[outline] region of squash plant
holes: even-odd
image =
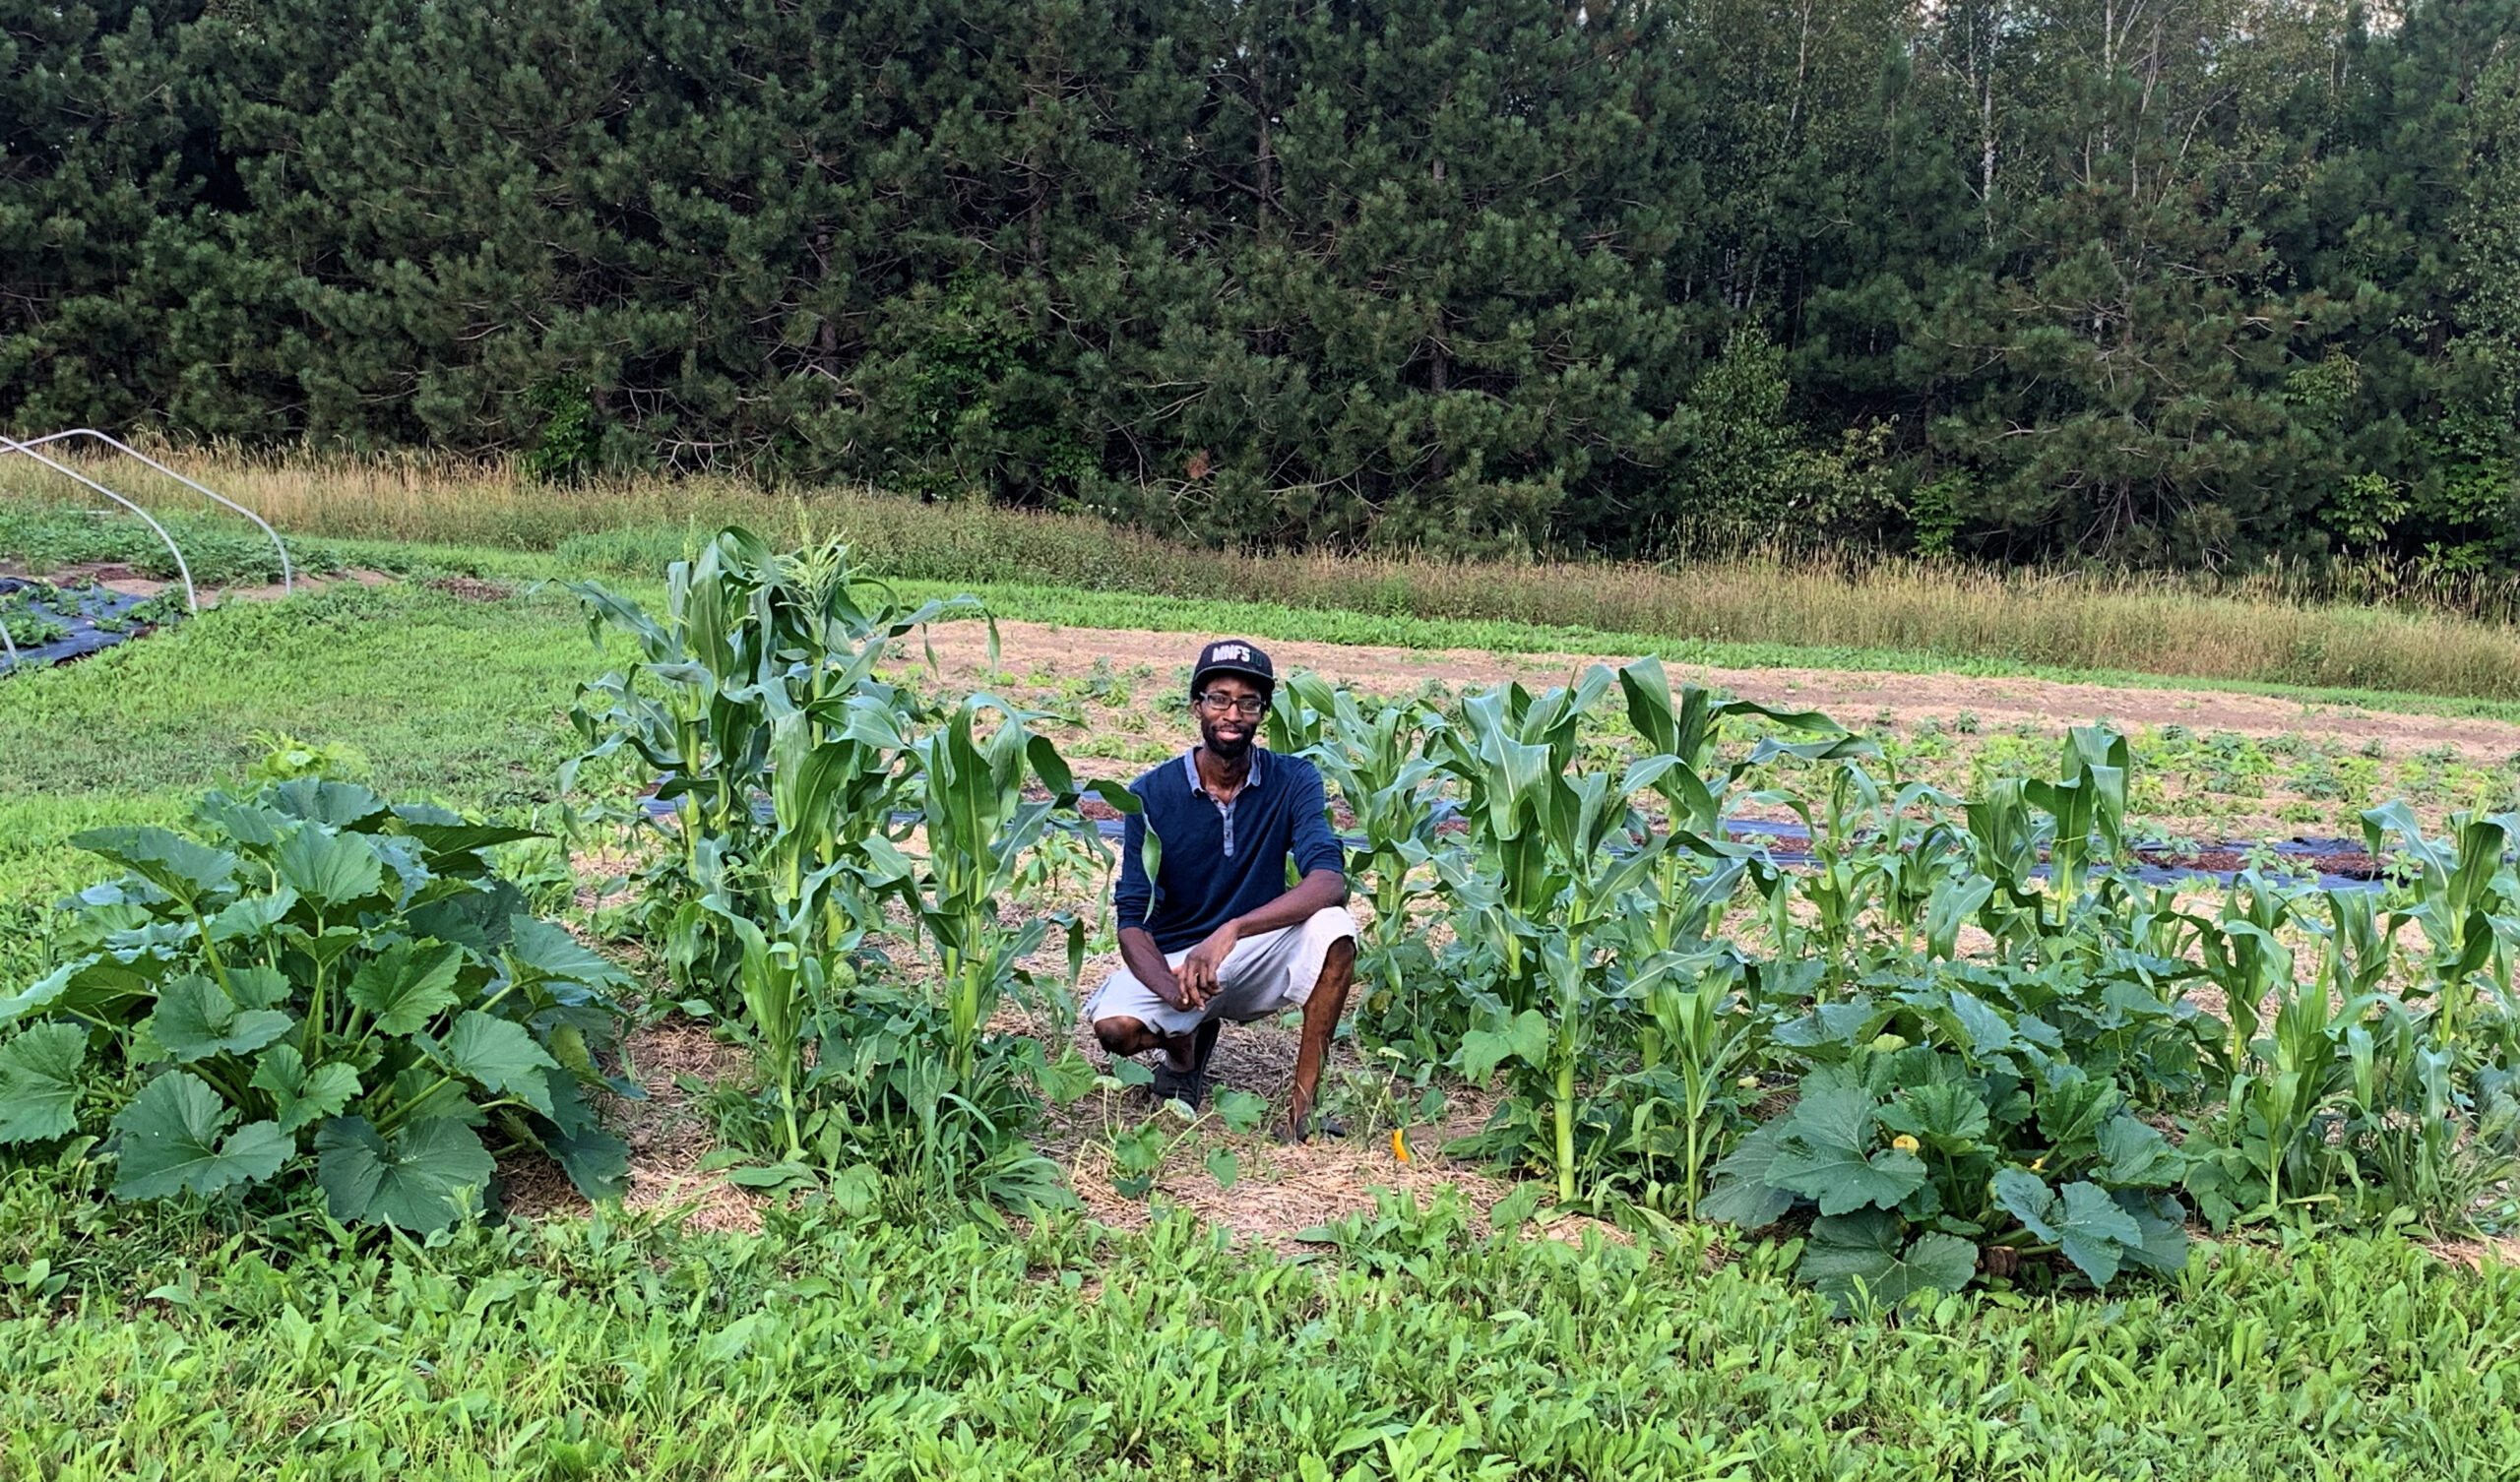
[[[1860,1287],[1877,1300],[1894,1304],[1919,1291],[1959,1291],[1984,1266],[1997,1270],[2030,1254],[2059,1253],[2098,1287],[2133,1266],[2174,1272],[2185,1258],[2184,1208],[2172,1194],[2189,1164],[2160,1132],[2133,1115],[2117,1082],[2074,1064],[2060,1030],[1990,984],[2000,970],[1937,965],[1933,972],[1819,1008],[1777,1035],[1815,1060],[1793,1106],[1754,1131],[1717,1167],[1718,1182],[1698,1211],[1705,1217],[1757,1229],[1803,1207],[1815,1213],[1800,1273],[1841,1301]]]
[[[425,1231],[453,1223],[492,1182],[494,1145],[540,1147],[592,1198],[617,1195],[627,1171],[627,1147],[598,1123],[583,1088],[607,1080],[597,1059],[618,1046],[620,971],[528,909],[521,891],[497,875],[488,851],[533,832],[472,822],[428,804],[390,805],[362,786],[301,777],[239,798],[213,792],[195,810],[188,834],[158,828],[96,829],[73,839],[122,872],[74,898],[73,959],[1,1003],[0,1144],[99,1135],[116,1159],[113,1195],[124,1200],[228,1195],[312,1177],[336,1219]]]

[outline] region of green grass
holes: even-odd
[[[472,602],[412,583],[378,587],[343,587],[282,604],[234,603],[74,665],[0,680],[0,903],[55,898],[90,873],[66,843],[72,832],[107,823],[161,822],[179,815],[204,788],[230,783],[262,754],[257,731],[353,743],[373,761],[372,782],[396,796],[427,796],[472,809],[529,810],[553,799],[556,770],[573,749],[564,714],[577,683],[601,663],[570,597],[553,589],[495,603]]]
[[[648,479],[563,488],[524,483],[507,467],[297,458],[251,463],[167,449],[167,457],[302,537],[458,542],[563,553],[571,561],[652,571],[695,532],[733,520],[786,534],[803,522],[848,535],[863,559],[909,579],[968,586],[1025,585],[1196,598],[1232,593],[1265,594],[1293,608],[1527,625],[1853,655],[1930,654],[1940,666],[1971,660],[2520,703],[2520,638],[2507,618],[2520,607],[2520,583],[2354,566],[2206,576],[2076,570],[2008,570],[1859,555],[1752,553],[1650,566],[1573,562],[1444,562],[1395,552],[1357,555],[1217,551],[1085,517],[966,505],[934,506],[847,487],[779,492],[708,479]],[[62,481],[32,466],[0,469],[0,500],[59,500]],[[175,485],[114,470],[124,491],[160,508],[190,512],[200,501]]]
[[[1559,1477],[1804,1479],[2030,1478],[2501,1478],[2520,1448],[2514,1410],[2520,1271],[2452,1269],[2397,1239],[2343,1238],[2204,1252],[2183,1277],[2110,1303],[2002,1294],[1949,1298],[1908,1318],[1839,1320],[1778,1273],[1789,1254],[1771,1249],[1712,1269],[1702,1235],[1649,1235],[1636,1244],[1486,1236],[1449,1201],[1346,1224],[1340,1249],[1308,1264],[1238,1252],[1180,1218],[1131,1237],[1065,1223],[1020,1235],[971,1225],[942,1233],[780,1214],[763,1237],[674,1234],[591,1221],[463,1233],[435,1248],[271,1263],[243,1242],[98,1242],[43,1181],[22,1174],[0,1199],[10,1271],[46,1260],[70,1284],[50,1302],[20,1286],[1,1299],[0,1478],[239,1477],[976,1478]]]

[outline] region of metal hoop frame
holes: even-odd
[[[188,565],[179,547],[168,532],[142,507],[115,491],[37,451],[33,446],[0,435],[0,454],[20,453],[108,498],[136,515],[156,532],[174,558],[184,587],[189,611],[198,613],[198,596]]]
[[[217,492],[109,435],[91,428],[74,428],[16,444],[19,452],[76,437],[98,442],[186,486],[205,497],[252,522],[273,541],[284,571],[284,594],[293,594],[293,568],[284,540],[276,529],[255,511]]]

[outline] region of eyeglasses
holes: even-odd
[[[1267,703],[1262,697],[1250,696],[1235,698],[1213,694],[1204,694],[1196,698],[1194,704],[1206,714],[1221,717],[1230,712],[1245,720],[1257,719],[1266,710]]]

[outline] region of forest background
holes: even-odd
[[[2426,0],[2401,12],[2277,0],[478,0],[0,1],[0,423],[25,433],[80,423],[255,448],[506,455],[542,477],[702,470],[1098,513],[1211,544],[1660,558],[1717,542],[1814,540],[1918,553],[2211,569],[2374,557],[2449,575],[2520,568],[2520,0]]]

